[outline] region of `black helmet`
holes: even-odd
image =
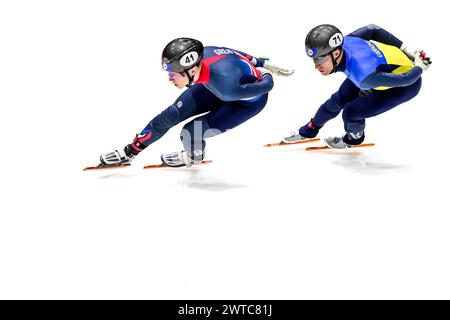
[[[311,30],[306,37],[305,42],[306,51],[307,55],[313,59],[315,63],[320,63],[332,52],[338,49],[341,49],[344,42],[344,37],[340,30],[336,27],[332,25],[327,24],[323,24],[316,27]],[[335,65],[335,62],[333,57],[333,61]]]
[[[203,46],[201,42],[197,40],[188,38],[178,38],[168,43],[164,49],[162,55],[162,66],[165,71],[183,73],[193,67],[198,65],[203,57]]]

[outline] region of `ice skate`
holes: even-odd
[[[102,154],[100,157],[100,161],[101,165],[105,166],[109,166],[113,165],[116,166],[126,164],[130,164],[135,156],[135,155],[130,153],[128,156],[125,150],[115,150],[115,151],[107,153]]]
[[[302,141],[306,141],[314,139],[315,138],[308,138],[301,135],[300,135],[298,131],[296,132],[292,131],[289,136],[282,138],[282,142],[286,144],[293,144],[298,143]]]
[[[325,145],[329,147],[329,148],[340,149],[350,148],[351,146],[346,144],[343,139],[343,137],[327,137],[329,138],[325,138],[324,141]]]
[[[177,152],[161,155],[161,159],[164,165],[171,167],[184,167],[182,166],[190,167],[195,164],[199,162],[201,163],[204,158],[205,153],[201,151],[194,151],[192,154],[187,151],[183,150],[184,151]]]
[[[365,138],[364,132],[359,132],[357,133],[348,133],[346,134],[342,137],[329,137],[324,139],[325,144],[330,148],[339,149],[344,149],[354,147],[360,145],[361,145]]]

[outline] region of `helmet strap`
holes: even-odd
[[[200,62],[198,63],[192,67],[191,68],[191,69],[185,70],[184,71],[183,73],[186,75],[189,81],[189,82],[186,86],[187,88],[191,87],[194,81],[195,74],[194,76],[192,76],[189,74],[189,70],[191,70],[193,67],[199,67],[200,63]]]
[[[340,54],[337,59],[336,60],[334,57],[333,53],[335,50],[330,53],[333,64],[333,68],[331,72],[329,73],[331,74],[335,73],[337,69],[338,64],[337,61],[338,58],[339,59],[342,55],[342,48],[339,50],[341,51]]]
[[[189,74],[189,70],[185,70],[184,73],[187,77],[189,82],[188,83],[186,86],[186,87],[190,88],[192,85],[194,78],[194,76],[192,76]]]

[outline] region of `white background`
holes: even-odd
[[[448,12],[441,1],[378,1],[374,4],[357,1],[124,1],[88,1],[1,1],[0,8],[1,211],[0,216],[0,299],[83,299],[351,299],[375,299],[450,298],[450,245],[448,126],[448,62],[449,57]],[[160,64],[161,51],[168,41],[181,36],[197,37],[206,45],[228,46],[296,69],[296,75],[288,79],[276,78],[266,110],[240,127],[208,141],[207,156],[214,164],[188,169],[141,170],[144,165],[158,163],[160,153],[180,150],[179,125],[139,156],[131,168],[98,172],[81,172],[83,167],[97,164],[100,153],[124,147],[158,113],[171,104],[181,92],[169,84]],[[337,24],[344,34],[373,22],[383,27],[414,48],[424,48],[435,62],[424,76],[422,92],[416,99],[367,122],[366,141],[377,143],[372,149],[308,153],[301,147],[262,149],[264,143],[273,142],[307,122],[344,79],[344,74],[322,77],[304,53],[304,37],[311,28],[323,23]],[[340,115],[321,130],[321,137],[343,133]]]

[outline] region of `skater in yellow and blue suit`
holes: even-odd
[[[425,56],[424,52],[415,52],[409,49],[396,37],[378,26],[370,25],[359,29],[344,37],[337,27],[330,25],[321,25],[309,31],[305,43],[307,55],[314,61],[315,67],[321,74],[328,75],[337,72],[343,72],[347,77],[337,92],[320,107],[312,119],[291,136],[284,138],[285,142],[290,143],[315,137],[326,122],[337,116],[341,111],[344,122],[345,135],[340,137],[329,137],[324,140],[329,147],[341,149],[361,144],[364,140],[365,119],[385,112],[415,97],[420,91],[422,82],[421,75],[430,66],[431,60]]]

